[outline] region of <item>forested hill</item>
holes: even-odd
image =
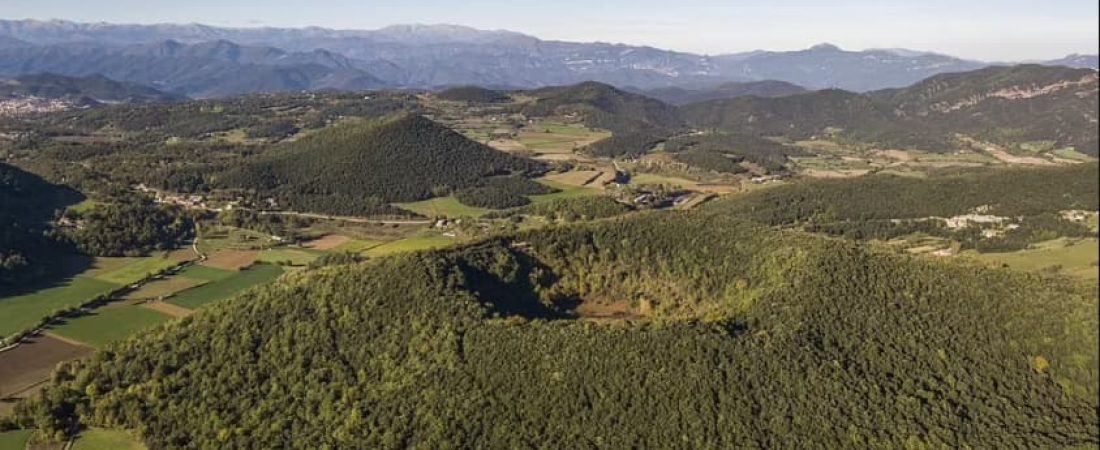
[[[258,160],[212,175],[214,186],[252,190],[259,196],[274,198],[280,207],[296,210],[344,215],[409,214],[391,207],[388,203],[416,201],[483,184],[489,177],[510,174],[529,175],[545,170],[542,163],[504,153],[473,141],[420,115],[400,113],[378,119],[362,120],[327,128],[296,141],[279,144]]]
[[[0,162],[0,292],[27,284],[56,267],[49,267],[57,264],[54,242],[46,237],[47,222],[52,219],[56,211],[79,201],[82,195],[69,189],[51,184],[34,175],[4,163]]]
[[[767,97],[777,97],[808,92],[806,88],[788,82],[772,80],[765,80],[761,81],[723,83],[712,88],[700,89],[693,89],[674,87],[668,87],[650,90],[628,89],[628,91],[638,93],[677,106],[714,100],[727,99],[750,96]]]
[[[147,86],[115,81],[100,75],[93,75],[85,77],[70,77],[47,73],[21,76],[11,80],[0,80],[0,99],[8,97],[33,97],[67,99],[89,103],[104,102],[149,102],[179,100],[186,99],[181,96],[165,93]]]
[[[700,103],[683,107],[684,116],[697,126],[801,139],[832,133],[855,140],[905,148],[945,151],[957,147],[955,140],[961,135],[999,144],[1012,145],[1028,142],[1045,142],[1058,147],[1074,147],[1082,153],[1097,155],[1097,74],[1095,70],[1031,65],[992,67],[975,71],[936,76],[910,87],[860,94],[836,90],[827,90],[776,98],[749,97]]]
[[[137,429],[149,448],[295,448],[305,443],[320,448],[1085,448],[1099,443],[1097,410],[1097,292],[1051,279],[883,253],[850,242],[762,228],[719,215],[692,213],[647,213],[621,219],[528,232],[454,250],[431,252],[301,274],[284,283],[255,291],[61,369],[39,399],[17,407],[21,422],[57,436],[72,423]]]
[[[529,116],[539,116],[575,114],[584,118],[586,125],[619,133],[633,132],[642,129],[674,130],[683,127],[684,123],[677,108],[648,97],[623,91],[608,85],[594,82],[589,82],[570,86],[546,88],[525,92],[525,94],[534,96],[537,100],[523,109],[523,113]]]

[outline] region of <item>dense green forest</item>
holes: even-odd
[[[273,198],[280,207],[304,211],[351,215],[390,214],[395,215],[409,214],[388,205],[393,202],[411,202],[482,186],[487,177],[504,174],[533,175],[545,170],[542,163],[504,153],[485,146],[418,115],[399,114],[376,119],[334,126],[298,140],[278,145],[262,156],[242,166],[236,166],[210,176],[211,184],[224,188],[251,190],[258,199]],[[534,182],[517,177],[512,183],[538,189]]]
[[[1077,210],[1094,211],[1100,209],[1100,168],[1095,162],[1065,167],[1030,169],[979,169],[939,175],[923,179],[886,174],[869,175],[845,180],[811,180],[757,191],[707,205],[705,209],[774,226],[797,227],[806,230],[857,239],[890,239],[918,232],[958,240],[964,247],[987,251],[1009,251],[1023,249],[1031,244],[1060,237],[1083,237],[1097,235],[1085,225],[1062,217],[1061,211]],[[944,219],[975,213],[1002,217],[1003,221],[949,228]],[[992,227],[1005,229],[1002,235],[992,238],[983,236],[983,231]]]
[[[557,190],[548,186],[531,181],[525,178],[514,176],[502,176],[488,178],[481,181],[474,187],[455,191],[455,199],[464,204],[470,206],[493,209],[504,209],[518,207],[532,203],[527,196],[547,194],[557,192]]]
[[[339,448],[1058,448],[1097,445],[1097,290],[1053,279],[882,253],[848,241],[767,229],[720,214],[660,212],[529,232],[448,251],[435,251],[302,273],[101,352],[87,361],[66,364],[38,399],[18,406],[18,422],[59,438],[70,423],[137,429],[150,448]],[[586,320],[586,305],[628,304],[630,320]]]
[[[563,198],[489,214],[487,218],[513,218],[525,216],[540,216],[554,221],[571,222],[607,218],[625,214],[634,210],[632,207],[606,196],[588,196],[584,197]]]
[[[67,211],[62,217],[73,225],[61,229],[58,234],[71,241],[82,253],[93,256],[144,256],[156,251],[174,249],[192,236],[194,229],[192,218],[178,206],[158,204],[148,197],[132,192],[118,190],[104,195],[104,203],[83,212]]]
[[[476,86],[460,86],[447,89],[438,93],[437,97],[443,100],[471,103],[496,103],[507,102],[511,100],[509,96],[501,92],[488,89]]]
[[[622,91],[606,84],[591,82],[570,86],[545,88],[528,92],[537,98],[533,103],[524,107],[522,111],[526,116],[539,117],[557,115],[580,115],[587,127],[609,130],[616,134],[635,132],[645,130],[663,130],[659,134],[682,128],[685,124],[677,108],[647,97]]]
[[[720,172],[739,173],[747,170],[738,163],[745,162],[756,164],[769,173],[786,171],[789,156],[809,156],[807,152],[796,147],[782,144],[756,136],[740,134],[722,133],[708,133],[681,136],[665,141],[665,151],[676,154],[676,159],[696,167]]]
[[[81,200],[82,196],[73,190],[51,184],[37,176],[0,161],[0,293],[11,287],[28,285],[54,271],[59,264],[58,257],[63,245],[49,235],[48,223],[62,209]]]
[[[846,179],[817,179],[760,190],[710,205],[717,210],[723,210],[771,225],[790,225],[812,220],[853,221],[949,217],[970,213],[980,208],[984,213],[1010,217],[1035,215],[1066,210],[1084,210],[1095,211],[1100,203],[1100,167],[1096,162],[1062,167],[1031,169],[973,169],[924,178],[907,177],[884,173]]]

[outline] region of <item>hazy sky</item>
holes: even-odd
[[[316,26],[353,29],[367,29],[402,23],[452,23],[487,29],[510,29],[549,39],[619,42],[711,54],[759,49],[784,50],[803,48],[821,42],[831,42],[845,48],[901,47],[942,52],[969,58],[989,60],[1049,59],[1071,53],[1096,53],[1100,34],[1100,13],[1096,0],[832,0],[509,0],[368,0],[299,0],[295,2],[247,0],[0,0],[0,19],[32,18],[135,23],[194,22],[226,26]]]

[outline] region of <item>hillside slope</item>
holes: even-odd
[[[56,211],[81,200],[81,194],[66,188],[51,184],[32,174],[0,161],[0,293],[28,286],[42,276],[58,269],[59,261],[56,242],[46,236],[48,221],[52,220]]]
[[[40,74],[21,76],[11,80],[0,80],[0,99],[6,98],[35,97],[57,99],[68,99],[87,103],[110,102],[129,102],[136,103],[181,100],[186,97],[165,93],[147,86],[115,81],[101,75],[93,75],[85,77],[70,77],[54,74],[44,73]]]
[[[476,142],[418,115],[402,113],[384,118],[334,126],[299,140],[278,145],[260,159],[212,176],[214,183],[222,187],[252,190],[260,197],[273,197],[280,206],[302,211],[349,215],[372,214],[408,214],[387,205],[393,202],[412,202],[483,184],[493,175],[530,174],[545,169],[541,163],[503,153]]]
[[[1095,293],[1064,282],[881,253],[848,242],[763,229],[719,215],[655,213],[579,226],[535,231],[465,247],[307,273],[244,296],[63,369],[39,400],[19,407],[21,420],[51,433],[78,419],[84,424],[139,429],[149,448],[326,446],[336,448],[793,448],[1011,447],[1062,448],[1097,444],[1097,308]]]
[[[1084,153],[1097,155],[1097,73],[1093,70],[1029,65],[1007,67],[993,67],[967,72],[935,76],[910,87],[859,94],[836,90],[828,90],[777,98],[743,98],[700,103],[683,108],[684,116],[698,126],[802,139],[831,132],[856,140],[889,146],[914,147],[936,151],[955,149],[957,134],[1009,146],[1032,142],[1048,142],[1057,147],[1073,147]]]

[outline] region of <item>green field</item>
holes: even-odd
[[[601,190],[595,188],[571,185],[550,180],[544,179],[536,179],[539,183],[559,190],[559,192],[549,194],[528,196],[533,203],[538,203],[567,198],[573,198],[600,194]]]
[[[352,239],[328,251],[338,253],[342,252],[351,253],[362,253],[368,250],[379,246],[386,243],[382,241]]]
[[[480,208],[468,206],[461,203],[452,196],[440,197],[418,202],[406,203],[397,203],[393,205],[426,217],[443,217],[450,218],[473,217],[479,217],[491,211],[485,208]]]
[[[73,450],[144,450],[146,447],[139,442],[131,435],[125,431],[106,429],[90,428],[82,431],[72,447]]]
[[[687,179],[650,173],[635,173],[631,175],[630,184],[637,185],[663,185],[676,186],[687,189],[692,189],[697,187],[699,183]]]
[[[0,432],[0,450],[23,450],[26,448],[26,444],[32,433],[32,430],[14,430],[16,431]]]
[[[611,136],[609,132],[590,129],[581,124],[568,124],[556,122],[543,122],[529,126],[520,132],[517,140],[527,148],[531,150],[543,153],[572,153],[574,149]]]
[[[363,255],[375,257],[385,256],[398,253],[441,248],[447,247],[459,243],[456,239],[439,236],[425,236],[404,239],[393,241],[368,250]]]
[[[78,276],[61,285],[28,294],[0,299],[0,337],[6,337],[34,326],[58,310],[81,305],[99,296],[108,294],[113,291],[122,287],[121,285],[83,276]]]
[[[260,252],[257,261],[275,264],[289,261],[291,265],[298,266],[308,265],[325,253],[319,251],[302,249],[273,249]]]
[[[188,267],[178,274],[186,277],[212,281],[216,281],[225,279],[235,275],[239,272],[235,271],[220,269],[196,264]]]
[[[1083,161],[1090,161],[1094,159],[1094,158],[1088,155],[1081,153],[1077,151],[1072,147],[1060,149],[1051,152],[1056,155],[1063,158],[1076,160]]]
[[[50,332],[63,337],[90,345],[97,348],[101,348],[110,343],[123,340],[143,330],[167,321],[171,320],[171,317],[151,309],[133,305],[112,306],[95,309],[86,315],[66,320],[63,324],[51,327]]]
[[[1034,248],[1020,251],[1005,253],[987,253],[981,254],[969,252],[967,254],[982,261],[996,265],[1005,265],[1014,270],[1054,272],[1095,281],[1100,279],[1100,273],[1096,264],[1100,250],[1097,239],[1072,240],[1063,238],[1038,244]]]
[[[228,227],[218,227],[210,230],[205,229],[198,241],[197,247],[203,253],[210,254],[220,250],[256,250],[275,247],[281,244],[269,235],[251,230]]]
[[[257,264],[245,270],[236,272],[233,276],[219,280],[194,288],[183,291],[167,299],[167,302],[186,308],[193,309],[200,308],[213,302],[229,298],[251,287],[274,280],[283,273],[283,269],[279,266],[267,264]]]
[[[102,203],[90,199],[86,199],[78,203],[67,208],[70,211],[81,214],[88,212],[96,207]]]
[[[118,268],[94,275],[96,279],[122,285],[127,285],[135,283],[144,279],[151,275],[180,264],[179,262],[167,258],[163,256],[157,256],[154,257],[127,258],[127,263]]]

